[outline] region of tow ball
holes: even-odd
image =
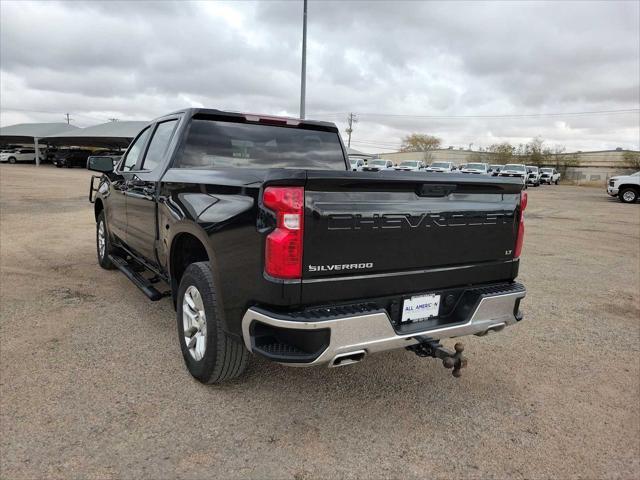
[[[467,367],[467,359],[463,356],[464,346],[462,343],[455,343],[453,351],[441,345],[439,341],[421,337],[415,337],[420,343],[407,347],[407,350],[413,351],[418,357],[431,357],[441,359],[444,367],[448,369],[453,369],[452,374],[456,378],[461,376],[461,369]]]

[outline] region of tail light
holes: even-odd
[[[273,277],[286,279],[301,278],[302,270],[303,238],[304,228],[304,187],[267,187],[263,194],[263,205],[276,214],[276,228],[266,237],[265,252],[265,272]]]
[[[520,215],[517,236],[515,250],[514,258],[519,258],[521,254],[522,249],[525,230],[524,223],[524,212],[526,208],[528,201],[528,197],[527,192],[521,192],[520,207]]]

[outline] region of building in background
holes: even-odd
[[[609,177],[625,173],[632,173],[639,169],[627,163],[630,154],[640,155],[640,152],[621,149],[612,150],[551,154],[545,162],[543,166],[557,167],[559,165],[567,165],[565,172],[565,179],[581,182],[605,182]],[[459,165],[475,162],[494,163],[492,153],[468,150],[459,150],[451,149],[438,149],[430,152],[432,162],[446,161]],[[392,152],[378,154],[378,158],[389,159],[396,163],[407,160],[424,160],[424,152]],[[513,156],[513,162],[518,164],[518,157]]]

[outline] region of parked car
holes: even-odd
[[[638,199],[640,195],[640,171],[629,175],[610,177],[607,188],[607,193],[611,196],[617,196],[622,203],[635,203]]]
[[[393,162],[391,160],[377,159],[375,160],[370,160],[362,169],[362,171],[374,171],[393,170],[394,168]]]
[[[553,183],[558,185],[561,174],[554,168],[545,167],[540,169],[540,183],[552,184]]]
[[[536,187],[540,186],[540,182],[541,174],[537,166],[526,166],[527,172],[526,183],[532,185]]]
[[[427,171],[432,172],[452,172],[456,170],[455,165],[451,162],[434,162],[426,168]]]
[[[362,170],[365,165],[365,161],[361,158],[350,158],[349,160],[352,172],[353,171],[362,171]]]
[[[462,173],[481,174],[488,174],[488,164],[484,163],[469,163],[464,166],[461,170]]]
[[[14,164],[20,162],[35,162],[36,158],[35,149],[33,148],[20,148],[15,150],[2,151],[0,154],[0,162],[6,162]]]
[[[492,176],[498,176],[503,166],[504,165],[490,165],[488,171]]]
[[[279,363],[298,366],[353,364],[376,352],[404,347],[421,356],[438,357],[457,377],[466,363],[459,343],[453,352],[440,344],[439,339],[499,331],[522,320],[520,306],[526,289],[516,281],[524,234],[523,214],[528,199],[518,179],[494,179],[484,176],[452,176],[351,175],[338,128],[333,123],[248,115],[204,109],[188,109],[156,119],[138,134],[115,170],[108,158],[92,157],[88,169],[104,173],[90,190],[96,221],[96,248],[99,265],[106,269],[118,268],[152,301],[171,295],[176,312],[177,342],[189,372],[202,383],[216,383],[239,376],[245,368],[250,352]]]
[[[412,160],[407,161],[403,161],[393,169],[400,171],[422,171],[425,169],[425,165],[422,161]]]
[[[503,177],[517,177],[521,178],[524,182],[525,177],[527,174],[527,170],[525,165],[519,164],[508,164],[503,166],[498,176]]]
[[[65,167],[70,168],[76,166],[86,168],[88,157],[92,155],[91,150],[75,149],[68,149],[64,150],[59,150],[55,155],[53,161],[54,165],[59,168]]]

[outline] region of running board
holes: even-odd
[[[134,270],[130,264],[126,260],[119,256],[115,255],[109,255],[110,260],[122,273],[152,301],[157,301],[171,294],[168,292],[161,292],[153,286],[154,279],[149,280]]]

